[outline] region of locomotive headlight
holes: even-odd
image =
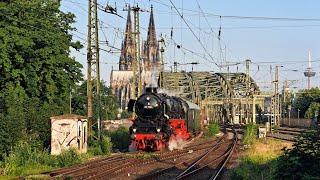
[[[159,128],[156,129],[158,133],[159,133],[161,129]]]
[[[133,132],[135,133],[137,129],[135,128],[133,128]]]

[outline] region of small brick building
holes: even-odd
[[[62,151],[67,150],[71,148],[75,148],[80,153],[86,153],[87,151],[88,122],[86,117],[73,114],[65,114],[67,115],[55,116],[50,118],[51,120],[51,154],[53,155],[57,155],[61,153]]]

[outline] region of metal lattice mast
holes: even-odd
[[[249,105],[250,107],[249,103],[249,99],[248,99],[250,95],[250,66],[251,60],[247,59],[245,62],[246,62],[246,124],[248,123],[249,119],[249,110],[250,108]]]
[[[93,87],[95,84],[96,88],[96,94],[98,101],[98,109],[100,109],[100,77],[99,54],[99,48],[98,25],[98,19],[97,4],[97,0],[89,0],[88,3],[88,36],[87,59],[87,65],[88,63],[87,72],[87,115],[89,120],[92,124],[93,110]],[[100,140],[100,131],[101,125],[99,113],[98,111],[98,117],[97,121],[98,125],[98,137]],[[94,84],[94,80],[96,81]]]
[[[164,54],[165,48],[164,50],[165,42],[165,41],[163,37],[162,36],[161,34],[161,39],[158,41],[160,46],[160,53],[161,65],[160,70],[159,81],[160,79],[159,83],[160,81],[159,86],[161,88],[163,88],[163,80],[164,64]]]
[[[272,106],[272,112],[273,116],[271,120],[271,125],[278,125],[280,124],[281,112],[281,107],[279,91],[279,67],[282,67],[280,66],[276,66],[275,71],[275,75],[273,83],[274,85],[274,90],[273,94],[271,108]]]
[[[142,69],[141,68],[141,62],[140,45],[140,31],[139,26],[140,28],[139,21],[139,11],[141,11],[140,7],[137,4],[136,7],[132,7],[132,9],[134,13],[134,31],[136,46],[136,51],[135,49],[136,56],[136,60],[133,67],[134,67],[134,76],[136,80],[137,88],[137,97],[142,94],[142,90],[141,73]]]
[[[134,14],[134,32],[132,33],[134,38],[135,46],[135,51],[134,49],[135,55],[135,57],[132,63],[132,67],[133,75],[131,89],[132,92],[131,97],[133,99],[137,98],[138,96],[142,94],[142,76],[141,78],[142,67],[140,47],[140,33],[139,14],[141,12],[145,12],[147,11],[142,9],[137,5],[134,7],[130,7],[130,6],[124,9],[125,11],[129,11],[132,10]]]

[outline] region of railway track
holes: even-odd
[[[176,164],[148,174],[141,177],[137,179],[199,179],[217,179],[222,172],[226,165],[230,159],[236,146],[238,141],[236,132],[234,130],[234,137],[232,140],[228,140],[226,136],[225,136],[219,140],[210,147],[203,153],[199,156],[193,157],[191,158]]]
[[[144,154],[139,152],[132,153],[115,155],[110,157],[94,160],[87,163],[68,168],[59,169],[52,172],[48,173],[51,177],[56,178],[63,178],[86,179],[104,179],[112,177],[116,177],[121,174],[124,174],[126,170],[139,167],[140,166],[146,166],[146,165],[161,161],[170,161],[174,162],[178,159],[191,153],[197,152],[201,153],[207,149],[212,145],[205,141],[204,142],[188,146],[185,149],[172,151],[167,151],[156,154],[154,154],[152,158],[144,159],[137,157]],[[220,140],[218,138],[215,142]]]
[[[272,133],[267,133],[267,137],[270,138],[281,140],[283,141],[294,142],[296,137],[307,130],[308,129],[300,128],[283,127],[279,127]],[[238,133],[239,134],[244,134],[244,126],[238,125],[236,126],[234,126],[234,127]],[[231,127],[229,126],[223,126],[226,127]]]
[[[267,136],[268,137],[285,141],[294,142],[296,137],[302,133],[306,131],[306,129],[294,128],[284,127],[280,127],[273,133],[268,133]]]

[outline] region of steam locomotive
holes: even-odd
[[[157,93],[157,88],[147,88],[145,93],[140,96],[137,100],[130,100],[128,106],[128,111],[135,112],[136,117],[133,121],[133,125],[129,129],[132,141],[130,147],[136,150],[151,151],[156,151],[161,150],[167,147],[171,141],[182,140],[186,140],[193,136],[201,131],[201,125],[200,110],[199,106],[175,96],[170,96],[164,93]]]

